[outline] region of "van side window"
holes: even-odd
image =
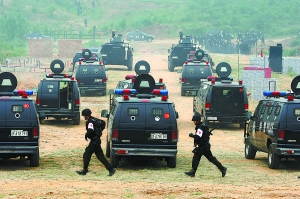
[[[12,105],[12,112],[16,113],[23,112],[23,105]],[[24,105],[25,107],[25,104]]]
[[[267,110],[267,114],[270,115],[272,113],[273,107],[272,105],[269,105]]]
[[[294,112],[295,116],[299,116],[300,114],[300,109],[296,108],[295,110],[294,108]]]
[[[152,108],[152,112],[151,110],[152,116],[156,117],[154,116],[163,116],[163,112],[164,113],[162,108]]]
[[[139,109],[137,108],[128,108],[127,110],[127,114],[130,116],[138,116],[139,114]]]
[[[275,109],[274,114],[276,116],[280,115],[279,114],[281,109],[281,107],[278,103]]]
[[[262,104],[261,111],[260,109],[260,114],[264,114],[267,106],[268,102],[266,104]]]

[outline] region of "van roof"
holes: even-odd
[[[172,101],[168,99],[166,101],[162,101],[161,97],[158,96],[153,98],[147,99],[149,98],[140,98],[132,96],[129,96],[129,100],[124,100],[123,96],[119,96],[114,99],[120,103],[154,103],[158,104],[156,103],[167,104],[172,104]]]

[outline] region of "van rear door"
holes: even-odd
[[[42,81],[41,84],[41,89],[40,104],[39,109],[41,108],[45,108],[50,109],[48,108],[58,109],[60,104],[59,101],[59,81],[52,81],[46,80],[48,81]]]
[[[0,109],[2,113],[0,115],[0,144],[1,146],[3,142],[5,142],[6,133],[5,130],[6,128],[5,126],[6,108],[7,110],[6,105],[6,100],[2,100],[0,96],[1,103],[0,101]]]
[[[289,144],[300,144],[300,130],[299,126],[300,114],[300,104],[294,103],[289,103],[286,108],[287,114],[281,113],[282,117],[283,118],[285,118],[284,116],[286,115],[286,121],[283,120],[282,122],[286,123],[285,139],[283,140]]]

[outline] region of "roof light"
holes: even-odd
[[[135,75],[126,75],[125,78],[127,80],[131,79],[135,79]]]
[[[287,97],[288,101],[293,101],[294,100],[294,96],[292,95],[288,95]]]
[[[127,95],[135,93],[137,91],[134,89],[115,89],[114,93],[115,91],[115,94],[119,95],[123,95],[127,94]]]
[[[163,82],[163,78],[159,78],[159,83],[162,83]]]
[[[207,79],[209,81],[213,80],[211,79],[216,79],[218,77],[216,76],[208,76]]]
[[[211,82],[211,84],[215,84],[215,79],[212,79]]]
[[[46,77],[46,78],[50,78],[53,77],[53,74],[48,74],[47,72]]]
[[[209,63],[207,60],[206,64],[208,65]]]
[[[101,62],[100,60],[99,65],[103,65],[102,60]]]
[[[162,101],[167,101],[168,100],[168,96],[164,95],[162,97]]]
[[[242,82],[244,81],[240,80],[238,81],[239,85],[242,85]]]
[[[129,100],[129,96],[128,95],[124,95],[123,98],[123,100]]]
[[[188,64],[188,61],[186,61],[185,64]]]
[[[23,95],[25,93],[28,95],[33,95],[33,90],[14,90],[13,93],[17,95]]]
[[[263,94],[264,96],[269,97],[283,97],[287,96],[288,93],[285,91],[264,91]]]
[[[168,90],[164,89],[165,90],[155,89],[152,91],[153,96],[154,95],[159,95],[164,96],[168,96]]]

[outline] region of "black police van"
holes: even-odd
[[[268,168],[275,169],[279,168],[282,159],[287,160],[295,160],[300,161],[300,86],[300,76],[296,76],[292,81],[291,86],[292,92],[282,91],[264,91],[264,95],[267,99],[260,100],[253,114],[249,111],[248,117],[247,128],[245,128],[244,138],[245,148],[245,159],[254,159],[257,151],[268,153]]]
[[[211,81],[206,81],[202,82],[197,94],[194,98],[193,105],[193,113],[200,113],[204,118],[206,124],[211,122],[226,123],[232,124],[237,123],[240,125],[240,128],[244,128],[245,124],[246,115],[248,111],[249,105],[247,93],[246,88],[242,83],[242,81],[234,82],[229,76],[231,72],[231,66],[225,62],[220,62],[216,68],[216,72],[219,77],[207,77]]]
[[[108,118],[107,138],[106,151],[106,156],[110,158],[110,162],[113,167],[117,167],[121,158],[156,158],[162,160],[166,160],[168,167],[175,168],[176,166],[176,162],[178,135],[179,132],[177,122],[178,114],[175,109],[172,101],[167,98],[167,90],[154,89],[155,81],[149,74],[141,74],[135,79],[134,86],[135,89],[118,89],[114,90],[114,93],[121,96],[110,98],[110,111],[102,110],[101,116]]]
[[[40,129],[39,122],[34,102],[35,101],[27,96],[34,94],[32,90],[14,90],[17,85],[17,80],[15,76],[11,73],[7,72],[0,73],[0,109],[2,113],[0,115],[0,158],[5,159],[15,158],[19,157],[22,159],[28,158],[30,161],[30,166],[35,167],[39,166],[39,143]]]
[[[106,69],[102,62],[100,61],[96,61],[90,57],[88,56],[92,56],[92,52],[88,49],[85,49],[83,52],[84,56],[84,60],[80,62],[75,71],[75,78],[76,80],[81,94],[85,94],[88,92],[92,93],[93,95],[97,95],[101,93],[102,96],[105,96],[107,93],[107,82],[108,78],[106,74]]]
[[[123,40],[122,35],[115,36],[115,32],[113,30],[112,34],[112,38],[111,38],[109,43],[106,43],[101,46],[101,50],[100,51],[102,56],[103,62],[106,65],[123,65],[127,66],[128,70],[130,71],[132,70],[133,58],[133,53],[132,55],[133,50],[129,44],[128,43],[124,43],[124,38]]]
[[[195,53],[195,58],[187,61],[183,64],[183,66],[182,70],[178,70],[178,72],[181,72],[181,76],[179,79],[181,83],[181,96],[185,96],[188,93],[194,96],[195,96],[200,87],[200,86],[203,81],[207,81],[208,76],[212,76],[213,72],[209,63],[206,63],[202,62],[202,59],[204,54],[203,50],[197,50]]]
[[[150,64],[147,62],[142,60],[142,61],[137,62],[140,63],[135,65],[135,69],[136,75],[126,75],[124,80],[119,81],[116,87],[116,89],[130,89],[134,88],[134,82],[137,76],[143,74],[148,74],[150,71]],[[165,83],[163,82],[163,78],[159,78],[159,81],[157,81],[156,80],[154,89],[162,89],[166,90],[167,89]]]
[[[127,32],[126,36],[126,40],[129,41],[133,41],[131,42],[138,41],[146,41],[151,42],[153,41],[155,37],[152,35],[150,35],[138,30],[135,31]]]
[[[46,74],[46,78],[40,80],[37,91],[36,98],[36,108],[39,118],[40,123],[42,123],[44,119],[49,119],[47,118],[52,117],[58,120],[65,119],[69,119],[73,120],[74,124],[78,125],[80,122],[80,96],[79,89],[77,83],[72,74],[60,74],[64,69],[64,63],[60,60],[57,59],[52,61],[50,67],[53,73],[54,74]]]
[[[172,45],[171,49],[168,49],[168,70],[171,72],[173,72],[175,67],[179,66],[183,66],[184,62],[185,63],[187,55],[192,51],[197,51],[195,50],[199,49],[196,44],[194,44],[190,36],[186,36],[186,38],[184,38],[182,32],[180,32],[180,39],[177,45],[173,44]]]

